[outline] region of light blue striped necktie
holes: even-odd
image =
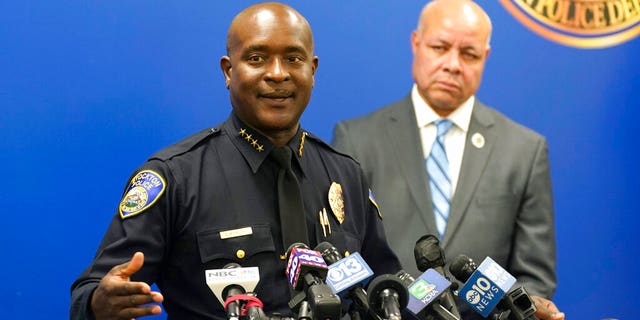
[[[451,182],[449,174],[449,165],[444,145],[444,137],[447,132],[452,126],[452,122],[447,119],[440,119],[433,122],[437,128],[437,135],[435,139],[430,153],[426,161],[427,172],[429,176],[430,186],[437,230],[441,239],[443,239],[447,221],[449,216],[451,193]]]

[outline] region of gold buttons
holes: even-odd
[[[350,252],[349,251],[345,251],[344,256],[344,257],[348,257],[350,254]]]
[[[240,249],[238,250],[237,250],[236,254],[237,258],[242,259],[245,257],[245,251]]]

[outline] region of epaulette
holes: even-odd
[[[310,133],[307,133],[307,138],[312,140],[318,143],[320,146],[325,148],[335,153],[346,157],[353,160],[354,161],[359,164],[359,161],[350,155],[346,153],[339,151],[319,137],[314,135]]]
[[[164,161],[185,153],[193,149],[200,144],[205,141],[212,137],[219,135],[221,132],[221,125],[210,128],[205,129],[182,140],[172,145],[157,152],[151,156],[148,160],[156,159],[159,160]]]

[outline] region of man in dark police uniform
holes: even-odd
[[[311,249],[321,241],[328,241],[345,254],[358,251],[376,274],[394,273],[400,269],[398,261],[386,242],[379,213],[358,165],[349,157],[339,153],[300,127],[299,120],[310,98],[319,59],[314,55],[312,34],[307,20],[291,7],[277,3],[265,3],[248,7],[234,18],[228,31],[227,54],[220,61],[233,109],[229,118],[220,125],[202,131],[155,154],[132,174],[116,213],[100,245],[94,260],[72,286],[71,319],[128,319],[158,314],[162,311],[156,303],[162,303],[170,319],[198,319],[227,318],[223,308],[207,285],[205,278],[205,270],[220,269],[233,261],[244,267],[259,267],[260,281],[255,290],[268,316],[276,312],[293,315],[287,304],[291,296],[285,272],[286,262],[282,255],[288,249],[282,235],[300,231],[282,227],[279,213],[278,186],[279,166],[270,153],[277,148],[292,154],[291,165],[301,189],[305,229]],[[150,290],[151,283],[156,283],[163,293]]]

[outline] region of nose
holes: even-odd
[[[460,71],[460,56],[459,58],[460,53],[456,50],[449,50],[444,58],[444,67],[445,71],[455,74],[459,73]]]
[[[279,82],[286,81],[290,79],[290,75],[288,71],[284,62],[280,59],[272,59],[270,63],[267,65],[267,69],[265,75],[266,80],[269,81]]]

